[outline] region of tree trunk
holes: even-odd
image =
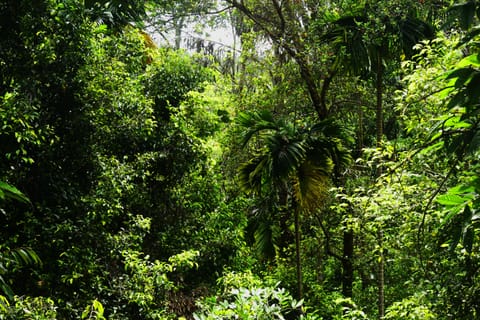
[[[383,232],[381,228],[378,233],[379,251],[380,249],[379,255],[378,278],[378,317],[380,320],[384,318],[385,312],[384,289],[384,265],[383,242]]]
[[[343,271],[342,280],[342,294],[346,297],[351,298],[353,295],[353,260],[352,262],[353,257],[354,239],[353,231],[349,229],[345,229],[343,236],[343,248],[342,267]]]
[[[294,216],[295,222],[295,239],[296,261],[296,265],[297,287],[297,299],[299,300],[303,298],[303,283],[302,272],[301,259],[300,236],[300,214],[299,210],[297,206],[295,206],[295,218]]]
[[[254,22],[258,28],[262,29],[271,40],[287,52],[287,53],[298,65],[301,77],[304,82],[314,109],[318,116],[319,120],[324,120],[328,115],[328,107],[322,103],[322,98],[317,84],[317,80],[311,69],[311,65],[302,55],[305,49],[303,42],[298,35],[298,33],[288,33],[286,29],[285,17],[280,6],[274,0],[273,5],[280,23],[273,28],[270,20],[261,15],[257,14],[246,6],[244,1],[232,0],[226,1],[245,15]],[[290,34],[289,41],[285,41],[285,34]],[[288,2],[285,2],[286,10],[288,13]],[[293,22],[298,23],[298,21],[290,19],[289,22]],[[329,84],[327,80],[327,89]],[[292,18],[291,14],[289,17]]]
[[[357,142],[357,149],[356,153],[357,157],[361,156],[364,145],[364,118],[363,111],[361,105],[361,103],[359,103],[358,112],[358,123]]]
[[[379,51],[377,58],[377,62],[376,93],[376,137],[377,147],[381,146],[383,135],[383,70],[382,55]]]
[[[381,49],[379,49],[377,60],[377,68],[376,91],[376,130],[377,148],[381,148],[383,136],[383,67]],[[380,247],[380,253],[378,269],[378,313],[379,319],[383,319],[385,311],[384,292],[384,268],[383,245],[383,235],[382,226],[379,226],[378,240]],[[377,162],[377,177],[382,176],[382,164]]]
[[[181,46],[183,27],[184,29],[184,20],[186,20],[182,17],[175,20],[174,19],[175,38],[175,49],[179,50]]]
[[[294,57],[299,67],[301,76],[303,81],[304,81],[311,100],[314,108],[320,121],[323,120],[328,116],[328,111],[326,106],[322,102],[322,98],[320,94],[314,78],[309,68],[305,62],[301,59],[297,57]]]

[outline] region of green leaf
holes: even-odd
[[[5,314],[8,310],[9,305],[10,306],[9,302],[7,298],[1,295],[0,296],[0,311],[5,312]]]
[[[459,67],[461,68],[454,69],[454,70],[447,73],[446,74],[446,80],[455,79],[456,79],[455,83],[455,87],[459,88],[460,87],[469,80],[471,76],[475,71],[476,70],[470,67]]]
[[[13,299],[14,293],[11,288],[6,282],[4,278],[0,274],[0,289],[9,299]]]
[[[470,66],[474,66],[475,67],[480,66],[480,58],[479,54],[472,54],[463,59],[457,64],[457,68],[462,68]]]
[[[465,95],[464,91],[461,91],[454,95],[454,96],[449,102],[446,107],[448,109],[452,109],[458,106],[464,106],[465,102],[467,101],[467,97]]]
[[[260,221],[256,227],[254,232],[254,236],[255,244],[254,242],[255,250],[258,255],[271,259],[275,257],[276,250],[275,247],[275,230],[274,226],[271,221]]]
[[[5,199],[12,199],[17,200],[21,202],[28,203],[30,203],[30,200],[21,192],[16,188],[2,181],[0,181],[0,199],[4,200]]]
[[[428,154],[430,152],[434,152],[439,150],[443,148],[444,146],[444,141],[441,141],[434,144],[423,149],[422,150],[420,153],[421,154]],[[433,138],[432,140],[434,140]]]
[[[457,206],[465,203],[471,200],[471,198],[464,197],[454,194],[445,194],[447,195],[442,195],[437,198],[437,202],[440,204],[447,206]]]

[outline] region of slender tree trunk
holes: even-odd
[[[236,67],[237,59],[237,34],[232,17],[232,11],[230,10],[228,11],[229,23],[230,23],[233,40],[232,48],[232,64],[231,71],[232,79],[235,79],[236,71],[237,71]]]
[[[295,222],[295,238],[296,260],[296,265],[297,287],[297,296],[298,300],[302,299],[303,297],[303,284],[302,271],[301,258],[300,235],[300,214],[298,206],[295,206],[295,213],[294,211],[295,217],[294,216]]]
[[[180,49],[181,45],[183,28],[184,26],[184,18],[178,18],[178,20],[174,21],[175,31],[175,49]]]
[[[342,294],[346,297],[351,298],[353,295],[353,261],[354,235],[352,230],[346,229],[343,235],[343,248],[342,267],[343,271],[342,280]]]
[[[378,278],[378,315],[379,319],[383,319],[385,314],[384,288],[384,265],[383,242],[383,231],[381,228],[378,233],[379,249],[380,250],[379,255]]]
[[[362,153],[362,152],[364,145],[364,124],[363,120],[364,117],[362,108],[360,103],[359,102],[358,113],[358,124],[357,143],[357,147],[358,149],[356,153],[357,153],[359,157]]]
[[[296,61],[299,67],[302,78],[306,86],[314,108],[320,121],[323,120],[328,116],[328,111],[326,107],[322,102],[322,98],[319,93],[318,88],[315,82],[315,80],[310,70],[307,65],[302,59],[296,58]]]
[[[376,93],[376,137],[377,147],[381,147],[383,136],[383,69],[382,56],[379,51],[377,58],[377,62]]]
[[[288,232],[289,228],[289,223],[291,223],[291,216],[292,212],[288,207],[288,194],[287,185],[283,184],[279,191],[279,200],[280,208],[283,208],[280,212],[279,220],[280,228],[282,231],[280,235],[277,243],[278,247],[278,252],[281,257],[286,257],[287,251],[285,250],[292,242],[292,236],[291,232]]]
[[[381,50],[380,48],[377,58],[377,68],[376,91],[376,130],[377,148],[382,148],[383,130],[383,71],[384,73],[383,67]],[[380,248],[380,252],[378,270],[378,318],[383,320],[385,312],[385,306],[384,287],[385,283],[384,278],[384,271],[383,240],[383,232],[382,227],[380,224],[378,234],[378,240]],[[377,162],[377,177],[382,176],[382,164]]]

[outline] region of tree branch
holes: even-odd
[[[331,239],[330,235],[326,229],[320,216],[316,213],[315,212],[315,217],[316,217],[323,232],[325,237],[325,250],[326,254],[335,258],[341,261],[344,261],[345,258],[340,255],[337,254],[331,250],[330,243],[330,239]]]
[[[307,91],[309,95],[314,109],[320,121],[324,119],[328,116],[328,110],[325,105],[322,104],[322,101],[315,78],[307,62],[302,55],[299,54],[301,47],[302,47],[299,40],[295,35],[291,35],[290,41],[285,41],[284,37],[286,33],[285,29],[281,35],[275,33],[265,25],[265,21],[262,21],[262,17],[256,15],[248,8],[244,5],[243,1],[233,0],[228,0],[226,1],[236,8],[254,22],[260,29],[264,31],[269,38],[280,47],[284,49],[287,53],[297,64],[299,68],[300,74],[306,86]],[[277,12],[281,20],[285,21],[285,26],[282,27],[286,29],[286,22],[281,10],[281,6],[274,0],[273,1],[277,6]]]
[[[280,26],[280,34],[284,34],[286,29],[286,24],[285,19],[282,12],[281,5],[276,1],[278,0],[272,0],[273,5],[276,11],[281,23]]]

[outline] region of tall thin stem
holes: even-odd
[[[379,254],[378,277],[378,317],[380,320],[384,318],[385,312],[384,287],[384,274],[385,270],[384,269],[385,265],[384,264],[383,241],[383,231],[381,227],[380,228],[378,232]]]
[[[377,67],[376,90],[377,101],[376,102],[376,130],[377,148],[382,148],[383,130],[383,66],[381,48],[379,48],[377,56]],[[380,224],[378,234],[378,240],[380,248],[380,253],[378,269],[378,313],[379,319],[383,319],[385,314],[384,287],[385,283],[384,278],[384,271],[383,240],[383,232],[382,227]],[[382,164],[377,162],[377,177],[382,176]]]
[[[298,296],[297,297],[299,300],[303,298],[303,285],[302,268],[301,263],[300,232],[300,215],[298,206],[295,206],[295,214],[294,212],[295,218],[294,216],[295,222],[295,236],[296,256],[296,260],[297,292]]]

